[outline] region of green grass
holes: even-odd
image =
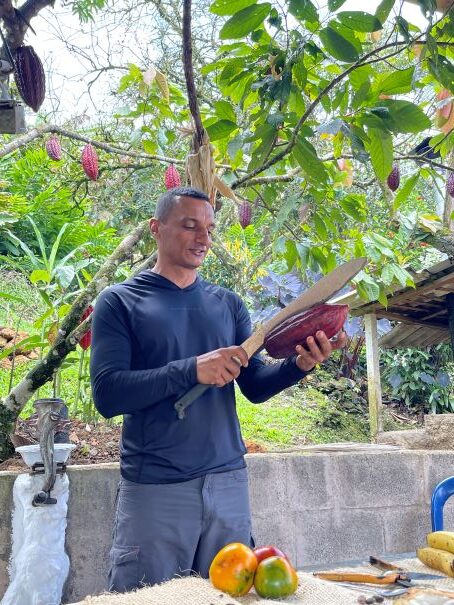
[[[8,300],[4,298],[0,298],[0,325],[27,331],[33,331],[33,322],[44,310],[44,305],[36,287],[32,286],[23,274],[17,271],[13,271],[0,267],[0,291],[6,294],[18,297],[24,300],[26,304],[21,304],[15,301]]]

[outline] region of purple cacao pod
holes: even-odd
[[[98,159],[96,151],[91,144],[87,144],[82,151],[81,158],[81,162],[84,170],[87,176],[92,180],[97,180],[99,171],[98,168]]]
[[[252,209],[250,203],[245,201],[238,207],[238,214],[240,225],[244,229],[251,224]]]
[[[37,112],[45,98],[45,75],[42,63],[32,46],[20,46],[15,50],[14,65],[14,77],[18,91],[24,102],[36,112]]]
[[[399,168],[397,164],[394,164],[392,170],[388,176],[387,181],[388,187],[394,192],[397,190],[400,184],[400,172]]]
[[[180,187],[181,183],[181,179],[178,171],[175,167],[174,164],[170,164],[166,170],[164,176],[165,186],[167,190],[178,187]]]
[[[52,135],[46,143],[45,147],[48,155],[52,160],[56,161],[60,161],[62,158],[62,153],[60,141],[56,135]]]
[[[450,171],[447,180],[447,186],[446,184],[448,194],[452,197],[454,197],[454,171]]]

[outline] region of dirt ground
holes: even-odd
[[[69,464],[91,464],[111,462],[117,462],[119,459],[119,444],[121,432],[121,425],[110,425],[106,423],[90,424],[85,423],[79,420],[71,420],[69,434],[71,443],[75,443],[76,447],[71,454]],[[21,470],[27,468],[18,453],[16,455],[0,464],[0,470]],[[263,453],[267,450],[260,445],[254,442],[245,440],[245,443],[249,453]]]

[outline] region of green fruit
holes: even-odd
[[[264,598],[276,599],[286,597],[292,594],[297,590],[298,584],[298,578],[295,570],[286,558],[278,556],[274,556],[265,559],[259,563],[254,576],[254,586],[257,593]]]

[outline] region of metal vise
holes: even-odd
[[[42,490],[34,496],[32,502],[33,506],[42,506],[52,504],[56,504],[57,500],[51,497],[50,493],[55,483],[57,470],[57,465],[54,458],[54,434],[56,425],[61,418],[60,413],[64,405],[63,399],[39,399],[34,404],[38,414],[38,424],[37,428],[39,436],[39,440],[40,450],[44,468],[44,482]]]

